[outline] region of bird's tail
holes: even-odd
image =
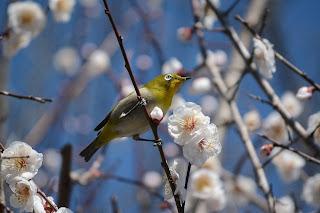
[[[87,146],[84,150],[80,152],[80,156],[84,158],[87,163],[96,152],[100,147],[98,144],[98,141],[99,135],[94,141]]]

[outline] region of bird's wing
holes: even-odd
[[[106,115],[106,117],[95,127],[94,131],[98,131],[106,125],[106,124],[109,120],[111,116],[111,114],[114,108]]]

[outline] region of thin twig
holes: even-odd
[[[262,35],[263,31],[264,30],[267,23],[267,18],[269,14],[270,10],[268,9],[266,9],[263,15],[262,20],[262,24],[258,32],[259,35]]]
[[[7,206],[3,203],[1,201],[0,205],[4,208],[5,208],[5,210],[9,213],[14,213],[14,211],[13,211]]]
[[[40,196],[46,200],[46,201],[54,211],[58,211],[58,209],[54,204],[54,203],[49,200],[45,194],[39,187],[40,186],[37,186],[35,182],[32,180],[37,187],[37,192]]]
[[[118,31],[107,2],[107,0],[103,0],[103,1],[105,8],[105,12],[109,18],[110,21],[118,41],[123,57],[125,62],[125,66],[130,76],[131,80],[136,92],[138,101],[142,102],[143,98],[140,92],[138,87],[134,76],[123,44],[123,37],[121,36],[120,35]],[[173,193],[174,194],[176,187],[174,182],[172,179],[170,171],[164,154],[163,149],[161,144],[157,145],[162,160],[161,164],[165,171],[167,177],[170,184],[171,189]],[[159,137],[157,129],[157,125],[153,122],[151,118],[146,105],[145,104],[144,109],[145,113],[149,122],[149,124],[152,130],[155,140],[156,141],[161,141],[160,137]],[[175,202],[179,213],[182,212],[182,208],[181,208],[179,195],[177,194],[178,195],[174,195]]]
[[[0,90],[0,94],[2,95],[9,96],[21,99],[26,99],[41,102],[39,103],[52,102],[52,99],[42,98],[29,95],[29,96],[20,95],[12,93],[2,90]]]
[[[261,134],[256,134],[259,136],[269,141],[275,146],[291,151],[297,154],[306,159],[306,160],[314,163],[320,165],[320,160],[319,160],[304,153],[300,151],[289,146],[284,145],[279,143],[265,135]]]
[[[314,82],[312,79],[308,77],[306,73],[299,69],[286,59],[279,53],[276,51],[274,51],[276,57],[282,62],[291,70],[293,71],[304,79],[313,86],[314,86],[316,90],[320,91],[320,85]],[[247,21],[246,21],[238,15],[236,15],[235,18],[243,24],[255,37],[261,40],[262,39],[253,29]]]

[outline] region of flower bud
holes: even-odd
[[[297,99],[302,102],[309,101],[307,100],[311,99],[313,91],[314,91],[314,87],[308,87],[304,86],[302,87],[298,90],[298,91],[296,95]]]
[[[270,155],[272,150],[274,147],[274,145],[273,144],[269,144],[267,145],[263,145],[260,149],[260,150],[259,154],[260,158],[266,158]]]
[[[178,39],[181,41],[186,42],[190,41],[192,37],[192,29],[187,27],[182,27],[178,29],[177,32]]]
[[[162,120],[164,116],[163,117],[163,112],[159,107],[155,107],[150,114],[151,117],[154,123],[159,124]]]

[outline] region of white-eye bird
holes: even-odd
[[[140,135],[151,129],[149,122],[144,110],[144,106],[138,103],[137,94],[133,92],[123,99],[108,113],[104,119],[94,130],[98,131],[102,128],[96,139],[83,150],[80,154],[81,157],[84,157],[85,161],[89,161],[96,151],[104,145],[116,138],[123,137],[128,137],[139,138]],[[148,111],[150,112],[157,106],[163,111],[163,115],[165,115],[171,105],[172,99],[182,83],[191,78],[188,77],[184,77],[174,74],[165,74],[159,76],[140,88],[141,95],[146,101]]]

